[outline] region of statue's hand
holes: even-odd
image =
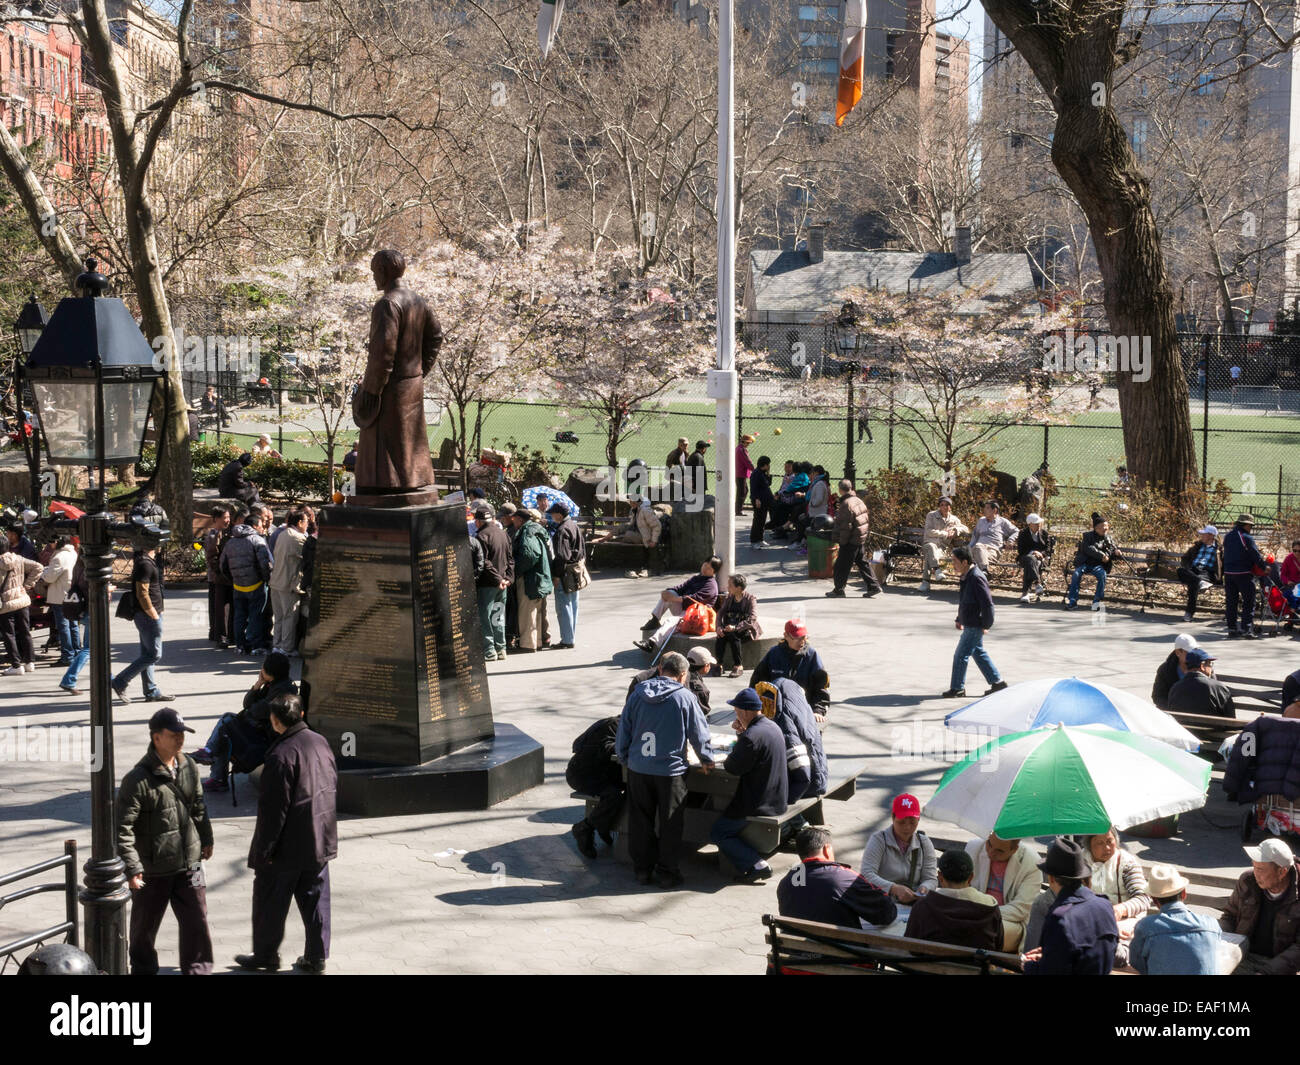
[[[354,420],[358,427],[363,429],[372,426],[377,420],[380,412],[381,402],[381,396],[359,387],[354,392],[352,403],[352,411]]]

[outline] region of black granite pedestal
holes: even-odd
[[[543,781],[543,747],[512,726],[494,727],[463,504],[389,508],[332,506],[321,509],[308,628],[302,640],[303,684],[310,726],[329,741],[340,767],[339,811],[373,816],[486,808]]]

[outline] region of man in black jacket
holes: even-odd
[[[1236,712],[1232,693],[1227,686],[1213,676],[1211,663],[1217,658],[1203,649],[1197,648],[1186,653],[1186,675],[1170,689],[1168,697],[1168,709],[1172,711],[1230,718],[1235,718]]]
[[[245,468],[252,463],[251,455],[245,452],[225,465],[219,474],[218,491],[219,496],[224,499],[236,499],[248,506],[261,502],[257,488],[247,479]]]
[[[299,696],[283,695],[270,702],[270,720],[277,737],[267,752],[260,788],[257,816],[247,865],[256,872],[253,887],[253,953],[234,958],[240,968],[279,970],[279,952],[290,902],[295,900],[306,927],[306,947],[293,966],[301,972],[323,973],[328,958],[330,934],[330,900],[328,862],[337,856],[336,794],[338,770],[327,740],[307,729]]]
[[[1098,610],[1104,598],[1106,580],[1115,559],[1122,556],[1114,540],[1109,537],[1109,522],[1100,513],[1092,513],[1092,530],[1084,534],[1076,551],[1073,574],[1068,588],[1066,609],[1072,610],[1077,608],[1081,579],[1085,574],[1093,576],[1096,585],[1092,605],[1092,610]]]
[[[566,782],[576,792],[596,796],[599,800],[593,810],[571,830],[576,840],[579,852],[589,859],[596,859],[595,837],[598,833],[607,846],[613,844],[612,834],[615,830],[625,801],[626,786],[621,766],[617,759],[616,744],[619,716],[614,716],[597,721],[583,732],[572,744],[573,755],[566,769]]]
[[[510,538],[502,526],[495,521],[492,506],[482,503],[475,511],[474,520],[477,530],[477,538],[484,550],[484,569],[476,578],[478,608],[484,643],[485,661],[504,659],[507,653],[506,632],[506,606],[507,592],[514,580],[514,567]]]
[[[745,688],[727,703],[735,708],[734,728],[740,736],[722,768],[738,779],[735,793],[711,829],[710,837],[737,871],[736,880],[745,883],[756,883],[771,877],[772,869],[753,847],[740,837],[750,816],[778,816],[787,810],[787,780],[784,736],[775,722],[763,715],[761,698],[753,688]]]
[[[994,603],[984,571],[973,565],[971,549],[963,544],[953,550],[954,569],[960,581],[959,607],[955,625],[961,634],[953,660],[950,689],[942,694],[944,698],[964,698],[966,694],[964,686],[969,659],[973,656],[980,671],[991,686],[984,694],[988,695],[1008,687],[982,645],[983,635],[994,623]]]
[[[586,555],[585,541],[581,530],[565,505],[558,502],[549,507],[548,514],[556,524],[551,538],[554,553],[553,572],[553,592],[561,639],[554,649],[572,649],[575,645],[580,593],[578,585]]]
[[[1190,651],[1197,649],[1199,645],[1195,638],[1189,634],[1180,634],[1176,637],[1174,648],[1158,668],[1154,681],[1151,696],[1151,702],[1161,710],[1169,710],[1169,693],[1173,686],[1185,676],[1188,670],[1185,658]]]
[[[761,545],[764,541],[764,535],[769,513],[775,501],[771,489],[770,456],[761,456],[749,480],[751,504],[753,509],[753,519],[750,532],[750,545]]]
[[[201,862],[213,856],[213,835],[194,761],[182,751],[185,733],[193,731],[174,708],[162,708],[149,721],[151,749],[124,778],[116,800],[117,845],[133,895],[130,928],[130,959],[132,975],[154,975],[159,967],[154,942],[168,905],[178,919],[180,968],[187,975],[207,975],[213,970],[213,950],[206,912],[206,891]]]
[[[192,756],[198,764],[212,766],[212,772],[204,784],[205,790],[221,792],[228,790],[227,770],[233,766],[236,772],[251,772],[264,761],[266,751],[275,735],[270,722],[270,702],[283,694],[297,694],[298,689],[291,677],[291,664],[287,654],[274,650],[266,656],[257,679],[245,694],[241,713],[223,713],[206,744]]]
[[[889,925],[897,918],[897,908],[894,900],[847,865],[836,863],[830,830],[823,826],[806,825],[796,835],[796,844],[801,863],[790,870],[777,887],[778,911],[783,916],[835,925],[851,927]]]

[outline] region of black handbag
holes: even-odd
[[[127,620],[133,620],[139,610],[134,589],[129,588],[122,593],[115,613],[115,617]]]

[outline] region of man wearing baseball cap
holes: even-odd
[[[1184,619],[1185,623],[1192,621],[1199,594],[1223,582],[1223,553],[1219,544],[1217,527],[1207,524],[1197,530],[1198,541],[1193,543],[1183,555],[1177,573],[1178,579],[1188,588]]]
[[[1176,637],[1173,649],[1159,667],[1156,674],[1151,695],[1151,702],[1162,710],[1169,710],[1168,699],[1169,693],[1173,686],[1185,676],[1188,668],[1185,661],[1187,653],[1199,647],[1197,640],[1191,634],[1183,633]]]
[[[1070,837],[1058,837],[1052,843],[1040,868],[1046,875],[1054,899],[1045,918],[1039,946],[1021,956],[1025,975],[1108,975],[1113,969],[1119,932],[1113,908],[1107,900],[1094,894],[1090,889],[1092,866],[1083,847]]]
[[[1174,865],[1158,864],[1152,866],[1147,878],[1148,890],[1156,909],[1137,923],[1129,949],[1129,964],[1143,975],[1215,975],[1217,971],[1217,950],[1220,939],[1218,926],[1211,918],[1189,910],[1185,904],[1189,882]]]
[[[1242,513],[1224,539],[1222,553],[1222,568],[1225,593],[1225,613],[1229,638],[1256,638],[1253,623],[1256,589],[1254,574],[1256,568],[1263,570],[1266,563],[1251,534],[1254,522],[1253,515]]]
[[[801,687],[818,720],[824,720],[830,704],[828,673],[819,654],[808,642],[808,629],[802,620],[792,619],[785,624],[783,641],[773,646],[766,654],[754,671],[748,684],[752,689],[765,680],[770,682],[782,677],[791,679]]]
[[[710,711],[710,692],[703,678],[709,671],[712,664],[716,661],[706,648],[697,647],[691,649],[686,655],[689,667],[685,684],[699,702],[702,710],[707,715]],[[667,656],[661,656],[659,664],[637,672],[629,683],[628,696],[634,691],[637,685],[656,676],[667,676],[663,669],[663,659]]]
[[[1292,850],[1280,839],[1268,838],[1259,846],[1248,846],[1244,848],[1253,868],[1241,874],[1224,910],[1219,917],[1220,928],[1246,937],[1243,959],[1234,971],[1233,975],[1295,975],[1300,969],[1300,885],[1300,873]]]
[[[1168,696],[1168,709],[1172,711],[1232,718],[1236,717],[1236,708],[1231,690],[1213,675],[1213,662],[1217,660],[1214,655],[1202,648],[1198,647],[1186,652],[1185,661],[1186,675],[1171,687]]]
[[[150,749],[124,777],[116,799],[117,846],[133,896],[130,921],[130,963],[132,975],[152,975],[158,972],[158,958],[154,943],[163,917],[170,904],[179,924],[179,964],[185,975],[207,975],[213,971],[213,948],[206,916],[206,893],[201,861],[213,856],[213,836],[195,761],[183,751],[185,733],[194,733],[174,708],[166,707],[155,712],[149,721]]]

